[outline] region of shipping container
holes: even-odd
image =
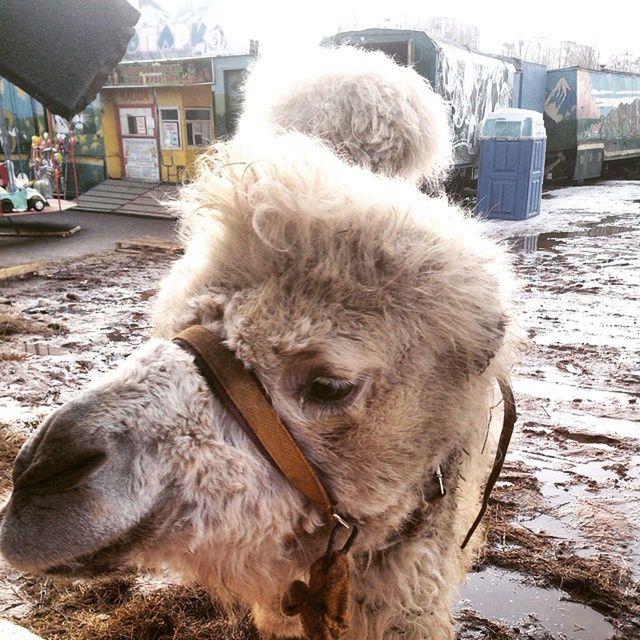
[[[577,67],[548,71],[544,115],[548,138],[546,174],[549,178],[558,179],[566,178],[578,181],[601,176],[606,163],[625,161],[640,158],[640,74],[636,74],[606,70],[590,70]]]

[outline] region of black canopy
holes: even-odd
[[[76,114],[92,101],[124,54],[140,14],[125,0],[0,0],[0,75],[17,85],[42,103],[52,112],[67,118]]]

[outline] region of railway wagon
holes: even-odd
[[[548,137],[546,172],[546,177],[552,179],[582,180],[601,176],[607,167],[613,164],[640,160],[640,74],[636,74],[607,70],[592,70],[576,67],[571,67],[547,72],[546,95],[544,106],[544,119]]]
[[[545,84],[546,66],[503,56],[481,53],[437,39],[422,31],[389,29],[369,29],[339,33],[324,39],[321,43],[326,46],[351,45],[370,50],[381,50],[401,64],[410,65],[446,100],[450,109],[454,141],[454,173],[456,190],[471,183],[477,176],[479,128],[485,116],[497,109],[512,107],[524,108],[542,112],[545,96]]]

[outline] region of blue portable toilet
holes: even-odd
[[[546,144],[546,136],[542,113],[521,109],[504,109],[492,113],[485,119],[481,128],[480,141],[480,155],[476,213],[483,217],[517,220],[526,219],[540,213]]]

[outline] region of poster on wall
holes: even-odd
[[[170,121],[161,121],[161,131],[162,147],[166,149],[179,149],[181,148],[179,132],[179,123]]]
[[[124,154],[125,174],[126,178],[131,178],[150,181],[159,181],[159,173],[157,141],[151,138],[124,138],[123,136],[122,141]]]

